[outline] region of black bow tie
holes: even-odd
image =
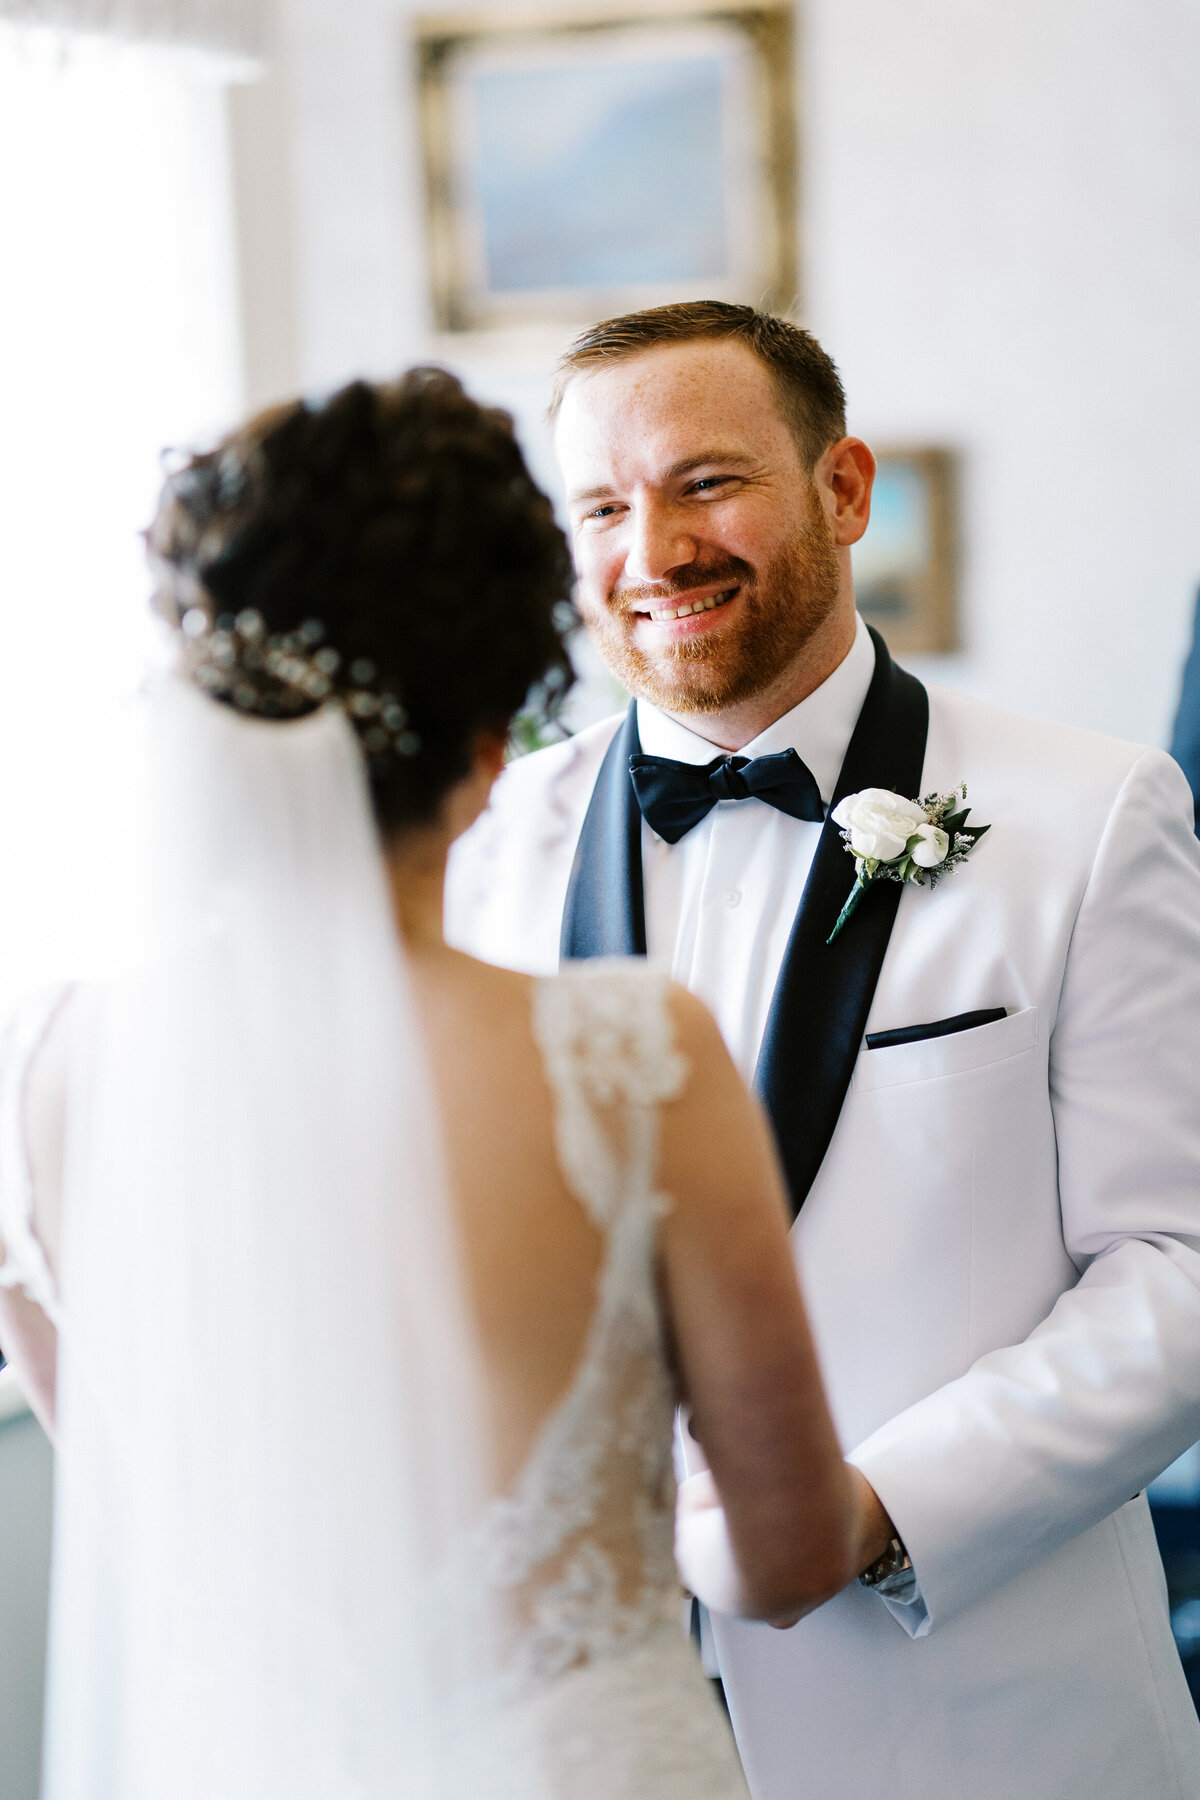
[[[755,758],[718,756],[703,767],[639,753],[629,758],[629,772],[642,816],[659,837],[674,845],[710,812],[718,801],[757,798],[794,818],[820,823],[826,814],[815,778],[794,749]]]

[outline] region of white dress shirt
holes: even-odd
[[[820,824],[792,818],[758,799],[719,801],[706,818],[675,845],[669,845],[643,823],[642,841],[648,953],[680,983],[702,997],[716,1017],[727,1044],[746,1081],[752,1077],[780,967],[820,835]],[[860,617],[854,642],[845,659],[820,687],[749,743],[738,753],[750,759],[793,748],[812,772],[827,808],[873,674],[876,652]],[[710,742],[639,699],[638,726],[643,752],[701,766],[718,753]],[[847,893],[854,875],[847,859]]]

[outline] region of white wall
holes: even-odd
[[[869,438],[937,437],[961,446],[966,458],[965,655],[948,660],[943,679],[1021,709],[1156,742],[1166,736],[1200,563],[1200,17],[1194,0],[1048,0],[822,0],[810,10],[806,94],[814,141],[808,182],[809,312],[843,367],[857,427]]]
[[[964,653],[921,663],[921,672],[1021,709],[1155,742],[1166,738],[1200,560],[1200,9],[1188,0],[809,0],[802,19],[805,317],[843,366],[854,427],[879,443],[927,439],[958,445],[965,459]],[[296,285],[294,382],[317,388],[433,355],[518,413],[535,466],[552,477],[539,418],[555,337],[535,338],[517,349],[432,338],[426,295],[418,144],[403,0],[280,0],[293,213],[287,242],[275,210],[255,235]],[[278,362],[255,394],[291,386]]]

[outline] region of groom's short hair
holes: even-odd
[[[767,368],[775,383],[781,414],[792,432],[805,465],[811,469],[825,449],[846,434],[845,395],[836,366],[814,336],[792,322],[749,306],[717,301],[698,301],[667,305],[623,315],[594,324],[573,341],[556,366],[548,417],[553,425],[571,379],[661,346],[706,340],[729,340],[743,343]]]

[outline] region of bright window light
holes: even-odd
[[[238,409],[238,356],[224,92],[216,70],[201,59],[0,25],[0,1007],[21,990],[64,974],[97,972],[128,950],[131,923],[119,898],[129,843],[138,764],[135,696],[151,641],[146,609],[148,583],[139,535],[151,513],[163,447],[192,444],[229,422]]]

